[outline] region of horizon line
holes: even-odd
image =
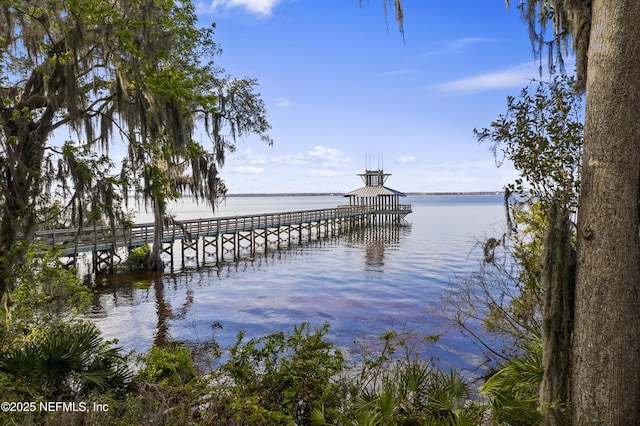
[[[273,192],[269,193],[255,192],[249,193],[231,193],[224,195],[227,197],[256,196],[339,196],[345,194],[341,192]],[[407,195],[502,195],[505,190],[495,190],[493,191],[440,191],[418,192],[403,192]]]

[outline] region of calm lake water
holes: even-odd
[[[331,326],[329,338],[342,348],[351,349],[355,340],[375,339],[387,329],[411,331],[427,336],[441,330],[430,308],[456,277],[465,277],[479,269],[482,251],[477,242],[503,233],[504,215],[501,195],[439,195],[435,196],[409,196],[401,202],[413,204],[413,213],[407,216],[405,225],[394,229],[369,230],[308,242],[233,262],[157,275],[137,274],[108,279],[97,277],[95,283],[97,291],[91,316],[107,338],[117,338],[123,348],[144,352],[154,341],[169,340],[182,342],[194,348],[206,346],[213,338],[224,347],[232,346],[239,330],[244,329],[247,337],[260,336],[274,331],[289,330],[304,321],[320,326],[327,321]],[[294,197],[230,197],[219,207],[218,216],[334,207],[346,201],[337,195]],[[452,332],[431,347],[431,354],[439,359],[441,366],[449,365],[471,371],[482,361],[481,351],[460,334]],[[211,216],[206,208],[177,204],[172,210],[177,219]]]

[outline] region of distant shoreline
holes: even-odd
[[[283,197],[306,196],[341,196],[343,193],[236,193],[232,194],[227,194],[226,197]],[[504,191],[475,191],[471,192],[405,192],[406,195],[411,196],[422,196],[445,195],[502,195]]]

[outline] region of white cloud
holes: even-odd
[[[313,147],[313,149],[307,152],[307,156],[312,159],[325,159],[332,158],[336,157],[339,151],[333,148],[327,147],[321,145],[317,145]]]
[[[481,74],[441,84],[436,87],[443,92],[456,93],[473,93],[498,89],[502,89],[516,87],[520,88],[524,86],[531,80],[538,77],[538,67],[533,63],[527,63],[499,71]]]
[[[232,154],[233,157],[237,159],[245,159],[250,158],[253,154],[253,150],[250,148],[246,148],[241,151],[237,151]]]
[[[276,106],[281,107],[290,107],[292,106],[292,102],[288,99],[284,97],[278,97],[276,100]]]
[[[476,37],[466,37],[449,43],[439,48],[426,52],[421,56],[427,57],[431,57],[445,54],[466,49],[466,48],[477,44],[484,43],[493,42],[493,40],[491,39]]]
[[[399,157],[395,160],[400,164],[406,164],[415,163],[416,161],[415,157],[413,156],[402,156],[400,157]]]
[[[281,164],[299,165],[302,164],[316,164],[326,168],[335,167],[349,163],[351,159],[343,157],[341,152],[337,149],[320,145],[316,145],[309,151],[292,154],[288,154],[271,157],[270,161],[274,163]]]
[[[234,174],[235,173],[244,174],[260,174],[264,172],[264,169],[259,167],[238,166],[233,169]]]
[[[315,145],[312,150],[308,151],[303,157],[310,161],[322,163],[322,167],[334,167],[343,164],[349,160],[342,157],[340,151],[336,149],[319,145]]]
[[[233,165],[229,164],[229,171],[238,179],[242,176],[260,175],[269,177],[278,176],[285,181],[291,181],[287,184],[292,188],[303,184],[305,175],[308,179],[316,178],[327,179],[334,179],[341,174],[344,167],[352,161],[338,149],[321,145],[316,145],[304,151],[286,154],[273,155],[267,154],[257,154],[248,149],[236,154],[228,160],[233,161]],[[298,176],[302,179],[292,178],[290,176]],[[267,165],[276,165],[271,168]],[[265,191],[261,189],[254,192]],[[291,188],[293,192],[298,191]]]
[[[283,0],[213,0],[211,4],[211,8],[213,12],[221,9],[242,8],[251,13],[267,16],[271,15],[272,11],[276,5]]]
[[[319,177],[328,177],[335,176],[337,173],[335,171],[329,170],[319,169],[309,170],[309,175]]]

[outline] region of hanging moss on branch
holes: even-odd
[[[541,410],[548,415],[547,424],[568,424],[567,411],[569,401],[570,381],[567,373],[571,369],[569,356],[573,324],[574,308],[576,255],[572,242],[573,238],[573,227],[569,219],[569,210],[565,207],[552,204],[547,212],[547,231],[544,244],[543,265],[544,299],[542,329],[542,338],[544,343],[543,362],[545,369],[540,392],[541,402]]]

